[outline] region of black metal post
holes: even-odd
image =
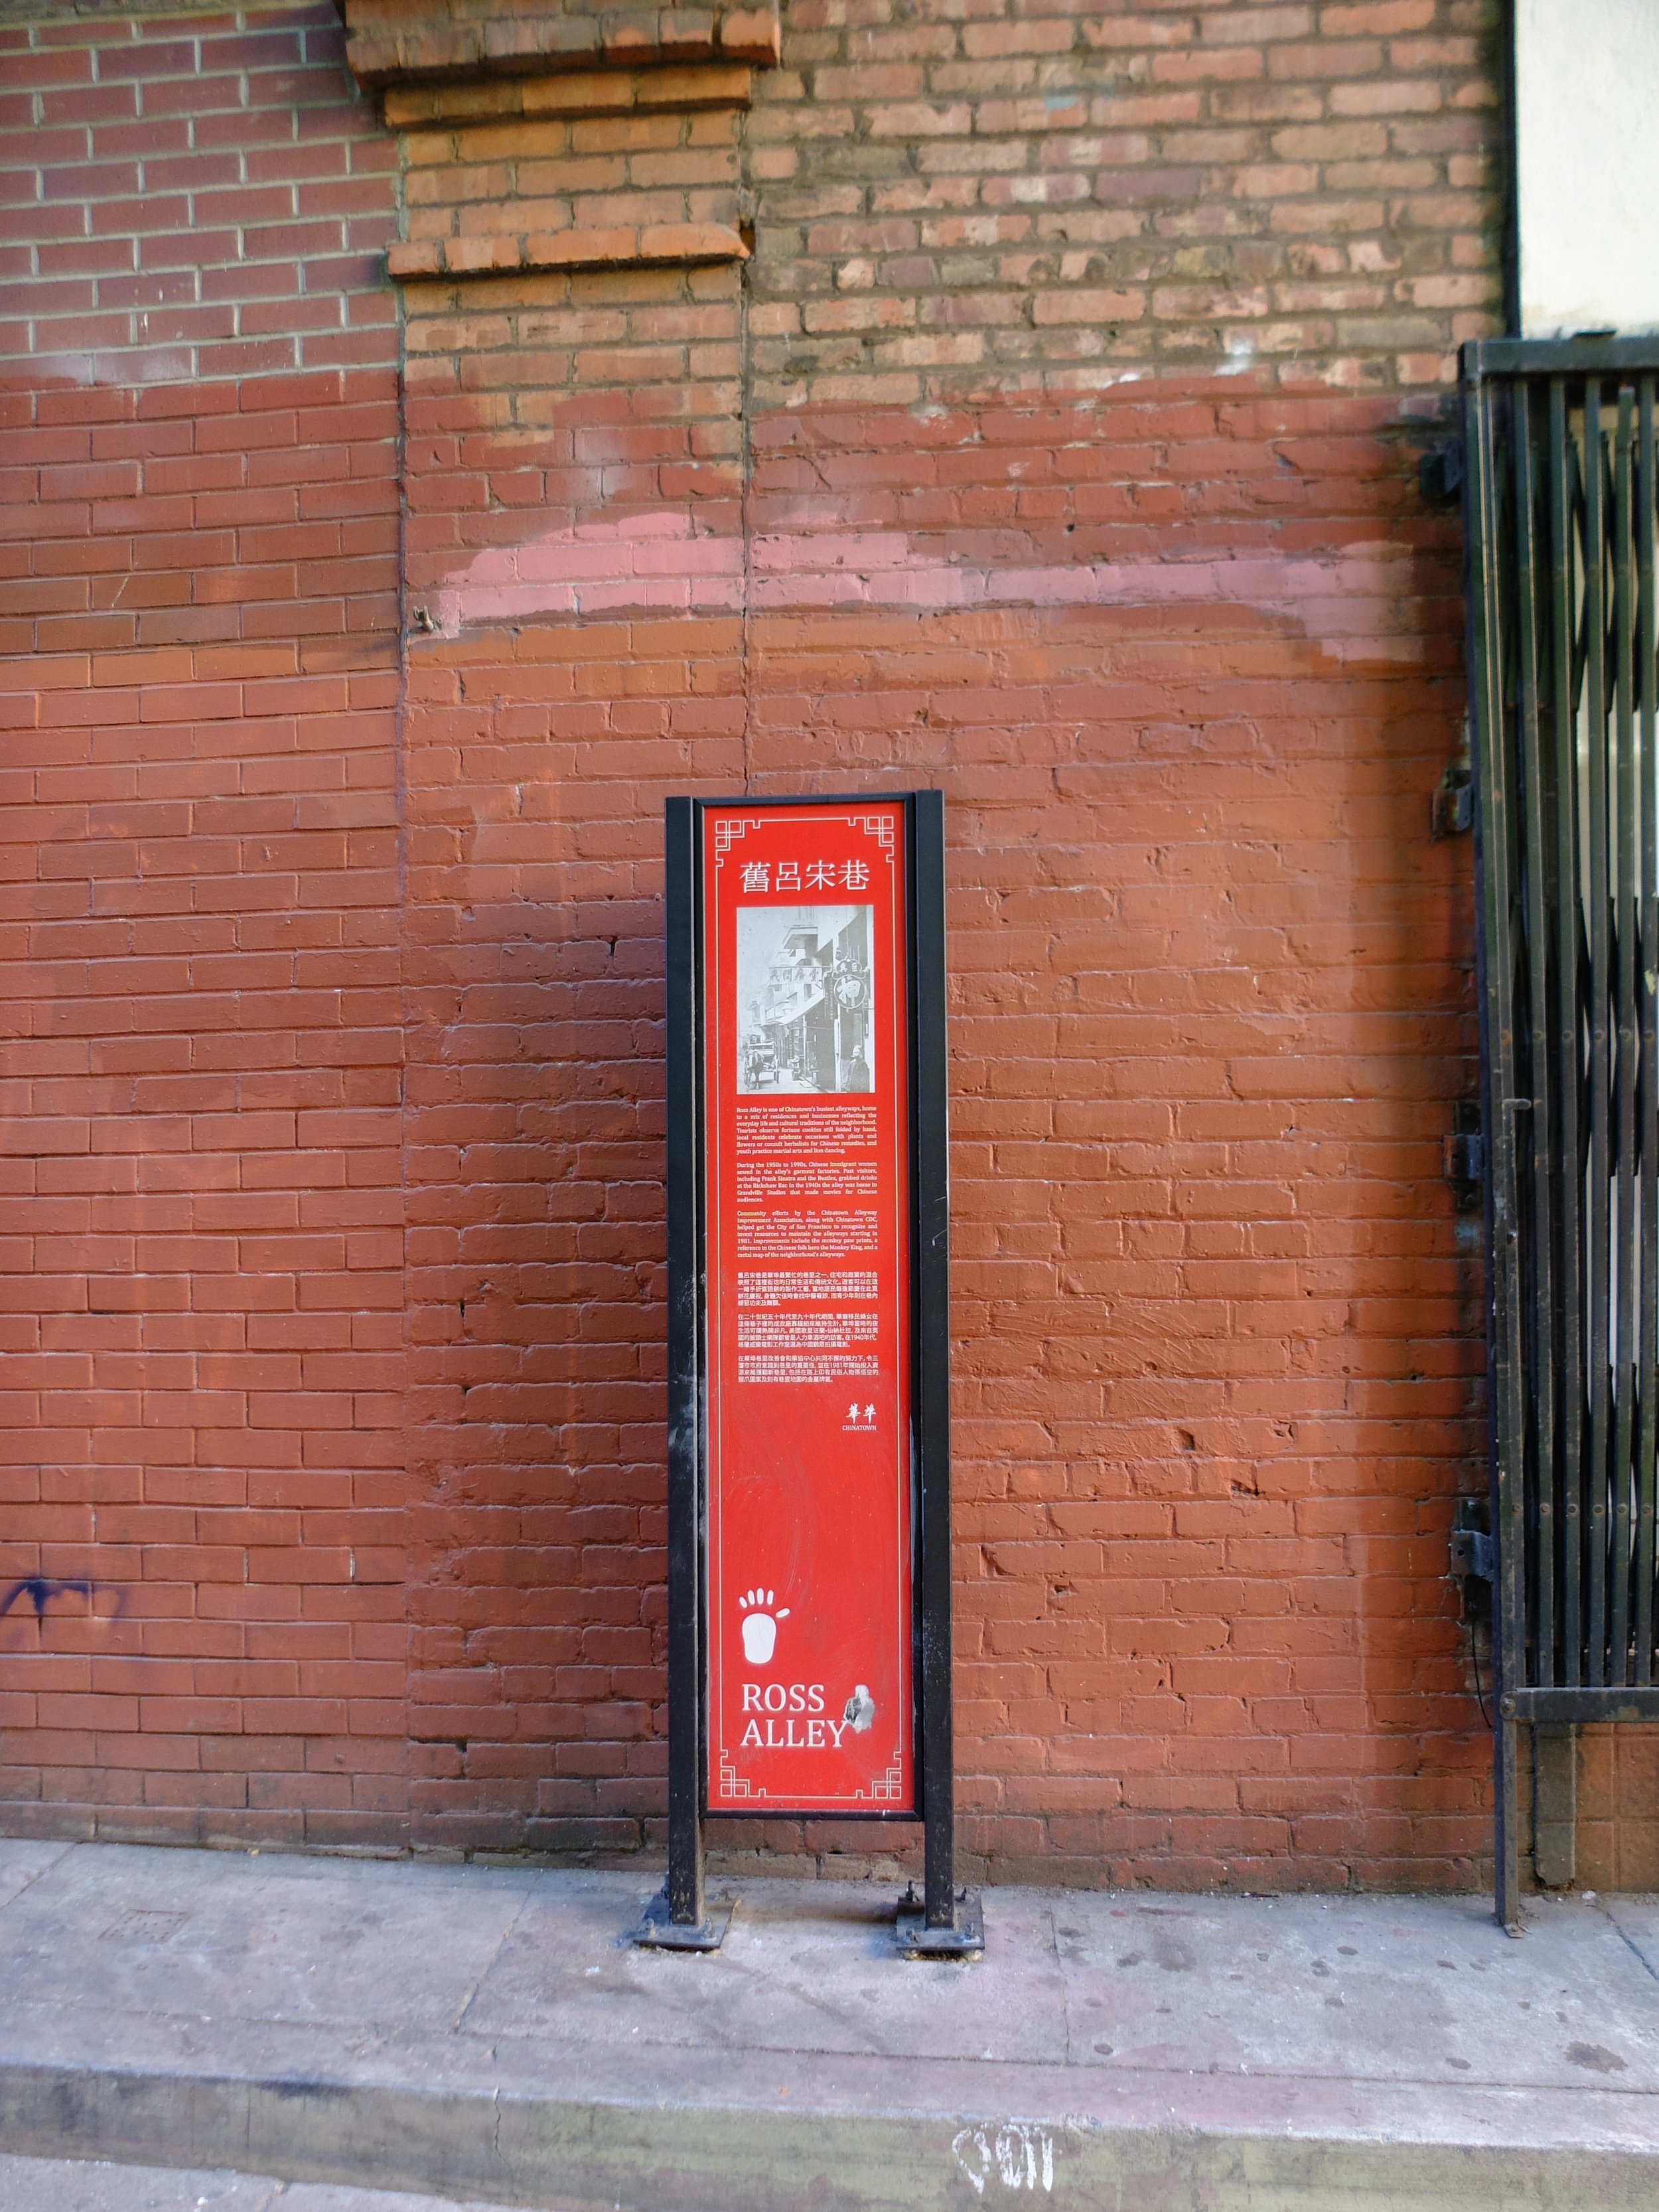
[[[914,1412],[917,1483],[919,1666],[921,1806],[924,1822],[924,1895],[917,1913],[912,1892],[901,1905],[898,1948],[910,1956],[975,1956],[983,1948],[982,1912],[978,1895],[957,1887],[954,1844],[950,1409],[949,1206],[944,802],[941,792],[924,790],[910,799],[909,877],[913,905],[912,1045],[915,1322]]]
[[[668,1394],[669,1895],[672,1920],[678,1925],[700,1925],[704,1917],[701,1773],[699,1568],[699,1433],[696,1345],[697,1314],[696,1193],[697,1142],[695,979],[695,853],[693,810],[688,799],[669,799],[665,805],[666,1015],[665,1018],[668,1283]]]
[[[702,1492],[699,1330],[701,1314],[699,1007],[696,983],[698,898],[696,809],[689,798],[669,798],[665,803],[665,1037],[668,1389],[667,1432],[668,1863],[666,1883],[636,1932],[639,1942],[660,1947],[702,1950],[718,1948],[730,1910],[710,1920],[705,1897],[702,1825],[703,1691],[702,1599]]]
[[[1475,728],[1473,751],[1476,798],[1477,948],[1483,1112],[1486,1135],[1489,1412],[1492,1425],[1492,1525],[1498,1546],[1494,1600],[1494,1858],[1496,1917],[1506,1929],[1518,1926],[1516,1730],[1512,1711],[1504,1712],[1504,1692],[1514,1689],[1513,1670],[1521,1627],[1521,1576],[1524,1551],[1521,1316],[1518,1200],[1514,1127],[1515,1048],[1511,986],[1513,957],[1509,790],[1501,753],[1505,739],[1497,692],[1501,613],[1497,583],[1497,502],[1490,392],[1465,358],[1466,594],[1469,614],[1469,685]]]
[[[949,1217],[947,1096],[944,1012],[945,977],[942,795],[928,791],[913,801],[911,875],[915,908],[915,1074],[917,1346],[915,1386],[916,1455],[920,1475],[920,1559],[922,1802],[925,1823],[925,1919],[929,1929],[953,1926],[955,1894],[951,1650],[949,1392]]]

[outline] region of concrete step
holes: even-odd
[[[532,2205],[678,2212],[902,2212],[1042,2200],[1091,2212],[1266,2212],[1266,2208],[1650,2208],[1659,2201],[1659,1902],[1540,1903],[1523,1942],[1503,1936],[1481,1899],[1203,1899],[1002,1889],[986,1896],[987,1955],[975,1966],[896,1958],[890,1895],[862,1884],[746,1881],[723,1950],[706,1957],[635,1951],[626,1937],[658,1877],[642,1870],[605,1873],[15,1843],[0,1846],[0,2148]]]

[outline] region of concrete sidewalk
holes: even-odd
[[[892,1954],[891,1893],[860,1884],[746,1881],[724,1950],[708,1958],[635,1951],[625,1936],[659,1879],[648,1871],[599,1872],[0,1842],[0,2152],[277,2178],[520,2205],[708,2212],[972,2207],[1034,2196],[1091,2212],[1264,2212],[1267,2207],[1651,2207],[1659,2202],[1659,1899],[1536,1901],[1524,1942],[1504,1937],[1482,1899],[1214,1899],[1001,1889],[986,1894],[987,1956],[979,1965],[901,1961]]]

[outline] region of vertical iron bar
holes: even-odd
[[[1548,392],[1548,494],[1551,539],[1551,706],[1555,757],[1556,837],[1556,1092],[1560,1130],[1559,1180],[1561,1240],[1559,1279],[1561,1334],[1559,1474],[1563,1681],[1576,1686],[1582,1680],[1582,1460],[1584,1405],[1583,1368],[1583,1273],[1580,1026],[1581,924],[1578,784],[1574,661],[1573,519],[1565,386],[1559,376],[1551,379]]]
[[[1584,409],[1584,612],[1586,649],[1585,696],[1589,745],[1588,922],[1589,943],[1589,1118],[1588,1281],[1590,1439],[1589,1517],[1589,1682],[1596,1686],[1607,1682],[1607,1510],[1609,1426],[1609,1206],[1611,1082],[1608,810],[1606,668],[1604,447],[1599,380],[1592,375],[1586,381]]]
[[[1510,805],[1500,677],[1502,640],[1500,562],[1492,440],[1493,386],[1477,374],[1464,382],[1466,599],[1469,611],[1469,689],[1474,714],[1477,855],[1477,935],[1483,1103],[1487,1168],[1485,1186],[1488,1253],[1488,1366],[1493,1532],[1498,1547],[1494,1597],[1494,1858],[1496,1914],[1505,1928],[1519,1922],[1516,1724],[1503,1713],[1505,1697],[1519,1686],[1516,1663],[1521,1621],[1518,1574],[1525,1524],[1517,1516],[1522,1419],[1516,1180],[1511,1098],[1514,1071]]]
[[[701,1927],[705,1918],[702,1827],[702,1468],[699,1340],[702,1266],[698,1188],[702,1083],[696,999],[697,858],[698,810],[687,797],[665,801],[666,1181],[668,1331],[668,1889],[669,1918],[678,1926]]]
[[[1659,1006],[1656,1002],[1656,980],[1659,975],[1659,763],[1656,761],[1656,597],[1655,550],[1656,513],[1655,380],[1649,375],[1639,382],[1634,526],[1637,536],[1638,602],[1636,703],[1639,711],[1638,803],[1640,819],[1641,1066],[1638,1148],[1640,1163],[1641,1291],[1638,1333],[1633,1363],[1639,1400],[1634,1617],[1635,1680],[1644,1686],[1653,1680],[1656,1534],[1656,1383],[1659,1377]]]
[[[1530,1459],[1530,1579],[1533,1604],[1533,1680],[1549,1684],[1556,1680],[1555,1525],[1555,1401],[1557,1305],[1553,1289],[1552,1182],[1554,1130],[1550,1108],[1550,934],[1547,875],[1550,863],[1540,707],[1538,615],[1540,588],[1532,393],[1527,380],[1516,379],[1512,388],[1519,709],[1519,767],[1524,828],[1522,883],[1528,1011],[1526,1065],[1531,1102],[1528,1137],[1531,1207],[1529,1363],[1534,1435]]]
[[[915,1423],[920,1554],[921,1772],[924,1833],[924,1922],[929,1929],[956,1926],[952,1720],[948,1161],[944,805],[942,793],[923,790],[911,800],[910,881],[915,917],[915,969],[912,980],[915,1139]]]
[[[1613,1334],[1617,1364],[1613,1443],[1610,1471],[1611,1512],[1609,1572],[1608,1681],[1620,1686],[1628,1682],[1631,1578],[1631,1491],[1633,1438],[1633,1387],[1638,1370],[1635,1182],[1638,1020],[1636,946],[1639,908],[1635,885],[1637,810],[1636,766],[1632,694],[1633,648],[1632,475],[1634,392],[1627,384],[1619,392],[1613,474],[1613,753],[1616,816],[1616,1009],[1615,1176],[1612,1269],[1615,1296]]]

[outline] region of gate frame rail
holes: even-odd
[[[1552,379],[1559,392],[1583,380],[1659,377],[1659,337],[1542,340],[1513,338],[1468,342],[1461,350],[1468,683],[1474,771],[1477,963],[1485,1163],[1490,1522],[1496,1549],[1492,1601],[1495,1917],[1511,1933],[1519,1933],[1518,1728],[1659,1718],[1659,1683],[1539,1681],[1529,1678],[1528,1543],[1553,1559],[1555,1533],[1548,1517],[1556,1492],[1543,1480],[1545,1465],[1553,1482],[1556,1419],[1547,1393],[1574,1363],[1564,1355],[1555,1376],[1556,1328],[1547,1256],[1528,1283],[1524,1258],[1528,1247],[1528,1189],[1523,1188],[1523,1151],[1534,1197],[1545,1145],[1559,1141],[1540,1120],[1546,1099],[1516,1095],[1523,1079],[1516,1033],[1521,991],[1516,988],[1523,897],[1531,905],[1533,926],[1543,916],[1547,872],[1538,815],[1524,819],[1528,795],[1513,769],[1530,740],[1536,748],[1545,714],[1535,690],[1519,707],[1506,684],[1506,657],[1512,648],[1523,657],[1517,690],[1537,674],[1537,565],[1550,550],[1537,545],[1526,471],[1532,466],[1530,438],[1504,442],[1496,395],[1538,379]],[[1626,557],[1614,591],[1623,591],[1622,611],[1599,570],[1592,585],[1585,570],[1585,721],[1605,729],[1622,716],[1632,732],[1639,726],[1644,772],[1651,778],[1655,734],[1652,551],[1638,552],[1639,575]],[[1640,1051],[1645,1061],[1642,1097],[1626,1122],[1641,1132],[1645,1189],[1654,1188],[1653,1019],[1644,1010]],[[1506,571],[1504,477],[1517,465],[1528,503],[1522,548]],[[1653,489],[1650,392],[1643,402],[1640,462],[1634,493],[1623,487],[1632,522]],[[1646,954],[1656,907],[1650,850],[1643,870],[1642,967],[1650,968]],[[1552,1330],[1547,1356],[1528,1363],[1528,1297]],[[1529,1413],[1541,1518],[1537,1535],[1529,1531],[1528,1488]],[[1631,1159],[1592,1153],[1586,1182],[1594,1199],[1596,1171],[1634,1174]],[[1607,659],[1589,649],[1591,635],[1606,641],[1612,614],[1615,685],[1610,689]],[[1595,492],[1585,499],[1599,518],[1602,501],[1599,416]],[[1576,1371],[1589,1378],[1597,1355],[1595,1342],[1582,1347]],[[1569,662],[1575,778],[1579,708]],[[1526,871],[1522,860],[1529,830],[1537,840],[1534,867]],[[1654,1513],[1638,1492],[1638,1581],[1642,1554],[1639,1515]],[[1570,571],[1559,607],[1574,620]],[[1576,872],[1579,823],[1575,815],[1567,836]],[[1563,1068],[1570,1048],[1547,1029]],[[1578,1020],[1580,974],[1575,966],[1573,1017]],[[1639,637],[1644,672],[1632,685]],[[1544,778],[1534,752],[1533,798]],[[1595,1249],[1594,1211],[1584,1250]],[[1605,945],[1598,951],[1604,983],[1608,966]],[[1565,1322],[1559,1324],[1564,1342],[1577,1343]],[[1628,1402],[1620,1414],[1626,1436],[1632,1414]],[[1551,1247],[1554,1225],[1534,1243]],[[1562,541],[1571,533],[1571,514],[1562,523]],[[1634,1080],[1621,1061],[1620,1083]],[[1547,1427],[1547,1448],[1535,1445]],[[1635,1319],[1633,1308],[1625,1313],[1627,1326]]]

